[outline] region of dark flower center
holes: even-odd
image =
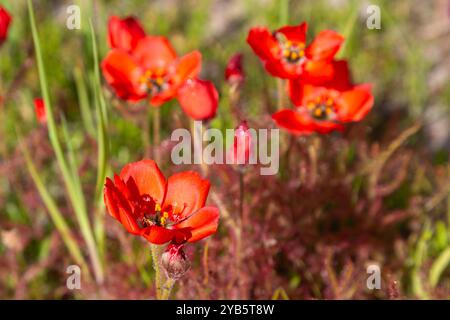
[[[333,99],[329,97],[325,96],[319,96],[314,99],[307,102],[306,106],[308,111],[313,118],[319,120],[332,120],[335,115],[335,104]]]
[[[275,33],[275,37],[280,45],[282,57],[285,62],[292,64],[297,64],[303,62],[305,59],[305,44],[302,42],[291,41],[287,39],[285,35],[281,33]]]
[[[144,193],[137,202],[135,208],[135,215],[137,218],[137,222],[140,228],[142,228],[156,225],[164,227],[169,226],[171,222],[170,216],[168,211],[162,211],[161,206],[150,196]]]
[[[144,90],[151,96],[158,94],[166,90],[168,86],[167,80],[166,79],[166,75],[164,71],[160,70],[152,71],[154,70],[148,70],[140,77],[140,82]]]

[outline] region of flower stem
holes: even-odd
[[[160,300],[161,299],[162,291],[162,276],[160,264],[161,249],[159,245],[151,244],[151,250],[153,267],[155,271],[155,281],[156,295],[156,299]]]
[[[239,208],[240,220],[241,228],[242,230],[242,225],[243,225],[245,221],[244,216],[244,211],[243,207],[244,201],[244,174],[243,170],[239,170],[239,193],[240,191],[239,198]]]
[[[161,289],[161,293],[160,300],[168,300],[170,296],[170,294],[176,281],[177,280],[171,279],[173,278],[168,278]]]
[[[153,122],[153,153],[154,159],[159,165],[160,161],[160,126],[161,120],[160,111],[159,107],[155,108],[154,107]]]
[[[280,110],[283,108],[284,104],[284,95],[285,83],[283,79],[277,79],[277,109]]]
[[[150,158],[151,156],[150,130],[150,126],[149,122],[150,122],[152,108],[147,107],[146,110],[144,120],[142,125],[143,127],[142,134],[142,138],[144,146],[144,157],[146,158]]]

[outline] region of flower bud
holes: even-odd
[[[44,102],[42,98],[35,98],[34,100],[34,104],[36,117],[39,123],[44,124],[45,124],[47,120],[45,106]]]
[[[252,150],[252,136],[246,121],[245,120],[235,129],[234,142],[231,151],[231,157],[233,161],[233,164],[237,164],[242,165],[249,164],[250,159]]]
[[[177,280],[184,276],[184,274],[188,271],[190,267],[190,263],[187,259],[186,255],[183,250],[183,245],[169,244],[165,251],[163,253],[161,257],[161,264],[166,272],[166,276],[172,279]]]
[[[3,8],[0,4],[0,47],[5,40],[6,40],[8,32],[9,26],[12,20],[12,18],[5,8]]]
[[[244,80],[245,77],[243,68],[242,64],[243,56],[241,53],[235,53],[230,59],[227,64],[225,71],[225,77],[228,83],[233,86],[233,85],[238,86],[242,84]]]

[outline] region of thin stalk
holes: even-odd
[[[151,137],[150,128],[150,118],[152,118],[152,108],[146,106],[145,110],[145,114],[142,133],[142,138],[144,146],[144,157],[147,158],[151,158],[152,152],[151,148],[150,135]]]
[[[86,203],[80,199],[80,196],[69,167],[64,156],[63,149],[57,133],[57,128],[53,113],[49,92],[44,63],[43,61],[39,37],[36,26],[33,8],[31,0],[28,1],[29,16],[33,39],[35,47],[35,52],[40,82],[47,118],[47,123],[50,141],[54,150],[58,164],[60,168],[65,186],[67,191],[82,233],[84,239],[86,243],[97,283],[103,282],[103,271],[100,263],[95,241],[87,213],[86,207]]]
[[[93,84],[95,100],[97,123],[97,143],[98,147],[97,158],[97,171],[96,192],[94,202],[96,204],[96,208],[94,212],[94,232],[102,260],[103,260],[105,251],[105,219],[104,221],[103,198],[102,191],[108,168],[109,141],[107,132],[108,130],[108,120],[106,102],[103,95],[100,75],[96,37],[94,28],[91,20],[89,20],[92,44],[94,67],[94,79]]]
[[[236,235],[236,266],[238,277],[240,295],[240,299],[244,299],[245,289],[244,291],[243,280],[242,275],[239,276],[240,271],[242,263],[242,236],[244,221],[245,221],[244,212],[244,168],[238,168],[239,174],[239,215],[240,213],[239,222],[239,229]]]
[[[25,160],[26,166],[39,193],[46,207],[50,217],[55,226],[57,231],[59,232],[64,243],[67,248],[69,253],[74,260],[87,274],[90,279],[90,271],[74,237],[71,232],[69,227],[62,214],[58,208],[56,203],[46,188],[44,183],[32,161],[28,151],[19,137],[19,146]]]
[[[92,117],[87,89],[86,84],[80,69],[76,68],[74,71],[74,76],[77,94],[78,100],[80,107],[81,116],[83,123],[85,129],[89,136],[94,137],[96,132],[94,122]]]
[[[244,172],[245,171],[240,168],[239,169],[239,211],[241,223],[241,227],[245,220],[244,215]]]
[[[152,244],[150,245],[151,249],[152,261],[153,267],[155,271],[155,278],[156,298],[157,300],[161,300],[163,284],[163,277],[162,279],[163,274],[161,271],[160,260],[162,251],[159,245]]]
[[[284,89],[285,83],[283,79],[276,79],[277,81],[277,109],[279,110],[283,109],[284,105],[285,90]]]
[[[437,285],[442,274],[450,264],[450,247],[447,247],[438,257],[433,263],[430,270],[429,277],[429,282],[433,288]]]
[[[165,283],[163,287],[162,287],[160,300],[168,300],[170,296],[170,294],[176,281],[177,280],[171,279],[173,278],[168,278]]]
[[[153,153],[154,159],[156,163],[160,164],[161,157],[160,152],[160,126],[161,120],[160,109],[159,107],[155,107],[153,113]]]

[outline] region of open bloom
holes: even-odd
[[[353,85],[350,80],[349,70],[346,61],[337,61],[333,63],[334,75],[333,79],[320,85],[313,85],[305,83],[301,80],[291,80],[289,83],[289,94],[292,101],[295,106],[294,110],[288,109],[280,110],[271,116],[278,125],[294,134],[328,133],[335,130],[342,131],[345,123],[359,121],[363,119],[371,109],[373,105],[374,99],[371,93],[371,86],[367,84],[357,85]]]
[[[301,77],[306,80],[318,82],[331,79],[333,75],[333,69],[330,64],[343,42],[344,37],[332,30],[327,30],[320,32],[314,40],[307,47],[306,40],[307,24],[304,22],[297,26],[285,26],[273,32],[264,27],[256,27],[251,29],[248,34],[247,41],[255,53],[263,62],[266,70],[275,77],[290,79]]]
[[[181,172],[173,175],[166,180],[153,160],[142,160],[125,166],[119,175],[114,175],[114,181],[107,178],[104,190],[104,200],[109,214],[120,222],[128,232],[145,237],[150,242],[156,244],[163,244],[169,242],[176,244],[198,241],[216,232],[218,225],[219,215],[218,208],[205,205],[210,186],[209,182],[201,178],[197,173],[190,171]]]
[[[3,8],[0,4],[0,46],[6,40],[8,32],[9,26],[12,20],[12,18],[5,8]]]
[[[203,120],[214,116],[217,108],[218,100],[217,91],[211,82],[197,79],[201,68],[201,54],[197,50],[182,56],[178,56],[168,40],[164,37],[145,35],[137,20],[131,17],[122,20],[117,17],[111,17],[109,23],[109,43],[112,49],[103,60],[101,65],[104,77],[119,98],[132,102],[148,99],[153,106],[158,106],[174,98],[178,98],[181,106],[188,115],[196,115],[198,120]]]
[[[34,101],[34,105],[36,117],[39,123],[44,124],[45,124],[47,120],[44,102],[42,98],[35,98]]]

